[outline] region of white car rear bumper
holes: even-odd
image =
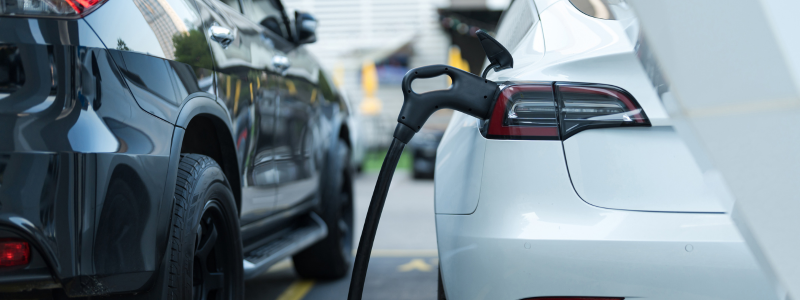
[[[487,141],[478,206],[473,214],[436,214],[438,247],[442,274],[448,299],[520,299],[545,296],[583,296],[616,297],[669,300],[713,299],[728,300],[765,300],[780,299],[761,270],[727,214],[645,212],[598,208],[582,201],[573,190],[564,163],[561,143],[556,141]],[[439,183],[447,182],[437,180],[436,189],[446,188]],[[437,194],[437,202],[448,195]],[[448,176],[437,171],[436,176]]]
[[[531,216],[524,218],[525,224],[512,231],[506,225],[517,220],[490,225],[476,226],[476,215],[436,215],[440,262],[448,299],[520,299],[539,296],[598,296],[672,300],[678,299],[763,300],[778,299],[772,287],[759,269],[746,245],[739,238],[731,239],[737,233],[727,215],[678,214],[635,212],[611,212],[605,218],[590,220],[574,219],[572,224],[555,222]],[[582,230],[596,225],[608,228],[613,238],[602,238],[592,229]]]

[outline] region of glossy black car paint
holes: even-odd
[[[156,228],[170,156],[170,147],[174,126],[156,118],[138,108],[111,56],[86,22],[81,20],[1,18],[0,28],[13,28],[0,32],[5,66],[16,68],[16,77],[3,80],[3,91],[8,94],[0,103],[0,168],[2,172],[0,189],[0,231],[27,239],[48,268],[19,270],[0,273],[0,283],[11,284],[19,279],[14,273],[25,272],[52,275],[52,283],[60,283],[69,295],[95,294],[118,289],[139,289],[148,281],[158,258]]]
[[[119,0],[109,1],[83,19],[0,17],[0,42],[0,237],[24,237],[34,248],[33,260],[26,268],[0,271],[0,293],[28,289],[61,287],[68,296],[85,296],[139,291],[148,288],[164,258],[179,153],[188,152],[210,156],[220,164],[233,187],[241,219],[244,249],[293,222],[294,218],[320,206],[319,183],[334,172],[325,168],[338,138],[348,142],[347,107],[320,67],[304,48],[291,42],[287,32],[275,33],[215,0]],[[225,25],[239,33],[227,50],[205,37],[209,25]],[[271,60],[280,54],[293,63],[287,70],[275,70]]]

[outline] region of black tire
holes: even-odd
[[[424,179],[433,179],[434,177],[433,173],[427,173],[421,172],[414,170],[413,173],[413,179],[421,180]]]
[[[352,174],[350,163],[350,149],[344,141],[339,140],[336,154],[329,165],[337,176],[331,176],[323,183],[322,192],[322,209],[320,215],[328,227],[328,235],[322,240],[293,256],[294,269],[301,277],[320,279],[336,279],[344,277],[349,270],[353,241],[353,223]]]
[[[444,290],[442,278],[441,273],[441,269],[439,265],[438,270],[438,279],[437,298],[439,300],[446,300],[445,290]]]
[[[242,246],[239,228],[238,212],[230,186],[221,168],[213,159],[199,154],[181,154],[175,192],[166,263],[162,265],[162,286],[167,295],[162,295],[162,299],[243,299],[244,293],[242,258]]]

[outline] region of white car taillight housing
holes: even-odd
[[[513,83],[506,86],[496,101],[490,118],[482,128],[483,135],[490,139],[547,140],[564,140],[586,129],[616,127],[641,126],[650,126],[650,122],[642,108],[631,94],[623,89],[611,85],[584,83],[554,82],[556,83]]]

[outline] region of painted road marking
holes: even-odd
[[[277,300],[300,300],[310,291],[314,284],[314,280],[296,280],[280,295],[278,296]]]
[[[400,265],[396,268],[400,272],[409,272],[413,270],[419,270],[417,271],[427,272],[431,271],[433,267],[422,259],[421,259],[415,258],[417,259],[411,259],[411,261],[405,264]]]
[[[397,267],[398,272],[409,272],[415,270],[423,272],[428,272],[432,271],[434,266],[438,264],[438,252],[434,249],[377,249],[372,251],[371,257],[407,258],[413,258],[407,263]],[[310,292],[314,285],[314,280],[296,280],[280,294],[277,300],[301,300],[306,294]],[[277,272],[289,269],[293,266],[291,259],[285,259],[271,267],[267,272]],[[354,257],[356,253],[354,249],[353,253]],[[429,260],[430,264],[425,261]]]
[[[293,263],[290,257],[286,259],[282,260],[272,266],[266,271],[267,273],[272,272],[277,272],[281,271],[286,270],[293,267]]]
[[[438,257],[438,251],[435,249],[377,249],[371,251],[371,257]],[[357,254],[355,248],[352,253],[353,257]]]

